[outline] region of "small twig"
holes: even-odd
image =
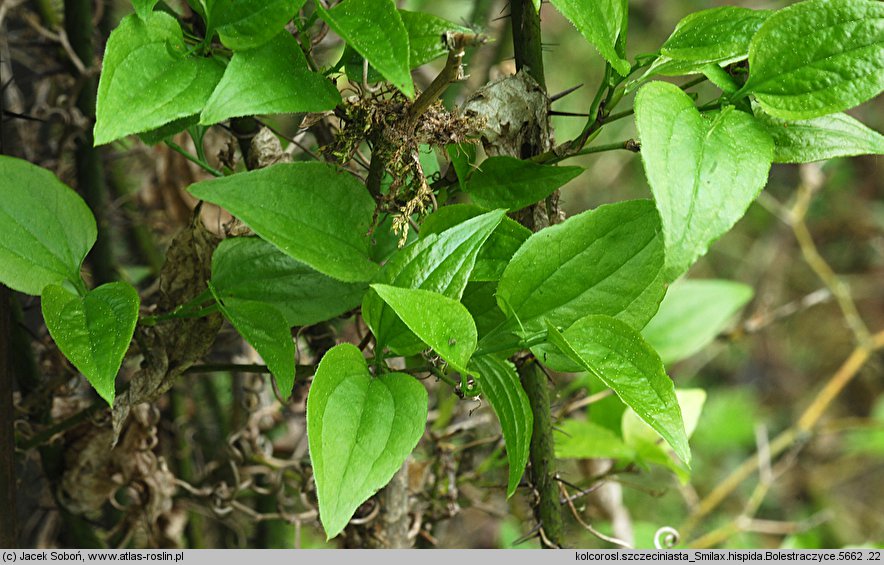
[[[806,310],[812,307],[826,302],[832,299],[832,292],[827,288],[821,288],[808,294],[801,298],[784,304],[769,312],[761,312],[751,315],[734,333],[738,333],[741,331],[748,334],[755,333],[772,324],[795,314]]]
[[[857,343],[867,343],[870,338],[869,330],[862,319],[846,285],[834,272],[820,254],[813,240],[805,221],[805,217],[811,199],[816,187],[806,180],[799,187],[795,202],[790,212],[790,225],[798,242],[805,261],[829,289],[836,300],[848,326],[854,335]]]
[[[217,177],[221,177],[224,176],[222,172],[212,167],[187,151],[175,143],[168,139],[164,140],[166,145],[190,161],[194,163],[207,172]]]
[[[558,418],[568,415],[582,408],[604,399],[612,395],[614,391],[611,389],[606,389],[599,392],[565,405],[559,413]]]
[[[627,549],[634,549],[631,545],[622,540],[602,533],[586,522],[582,518],[574,505],[569,493],[563,484],[559,482],[559,488],[563,495],[564,500],[569,508],[572,515],[583,528],[595,537],[612,544]]]
[[[70,43],[67,34],[64,29],[60,29],[56,32],[51,31],[42,26],[33,14],[25,13],[22,18],[32,29],[40,35],[49,40],[60,44],[68,57],[80,75],[85,75],[90,71],[76,53]]]
[[[640,152],[640,145],[638,141],[631,139],[629,139],[624,141],[608,144],[586,147],[579,151],[568,156],[571,157],[585,155],[603,152],[619,150],[626,150],[635,153]]]

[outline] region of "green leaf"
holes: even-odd
[[[773,143],[763,126],[751,116],[729,107],[709,117],[700,114],[689,96],[670,83],[651,82],[640,89],[635,100],[636,122],[641,142],[644,167],[661,217],[666,243],[666,278],[671,281],[686,271],[698,258],[706,253],[708,246],[731,228],[743,215],[765,184],[773,155]]]
[[[677,76],[704,73],[720,88],[726,87],[726,92],[733,93],[732,80],[721,67],[747,58],[752,37],[764,22],[774,12],[766,10],[751,10],[739,7],[725,6],[694,13],[683,19],[661,49],[661,54],[639,79],[627,83],[626,92],[631,92],[653,75]]]
[[[316,162],[280,163],[263,169],[197,183],[188,188],[194,196],[223,207],[242,220],[259,235],[293,258],[306,264],[322,273],[345,282],[369,281],[379,267],[368,258],[369,239],[368,235],[376,203],[356,178],[327,164]]]
[[[250,300],[241,300],[233,298],[223,298],[216,296],[220,310],[224,316],[255,349],[267,365],[270,371],[276,379],[279,389],[284,399],[288,399],[292,391],[295,378],[295,353],[290,326],[281,312],[272,305]]]
[[[753,36],[773,12],[766,10],[754,10],[733,6],[723,6],[693,13],[680,21],[672,34],[660,48],[663,56],[701,66],[710,63],[725,65],[744,59],[748,56],[750,42]]]
[[[94,217],[85,202],[71,189],[58,180],[51,172],[23,160],[0,155],[0,219],[5,229],[0,241],[0,282],[17,291],[38,296],[47,285],[68,281],[76,287],[82,287],[80,268],[84,258],[96,240],[97,234]]]
[[[805,163],[840,157],[871,154],[878,155],[884,154],[884,136],[844,113],[838,113],[807,120],[789,121],[770,116],[756,108],[755,117],[764,125],[774,141],[774,163]]]
[[[701,71],[711,83],[727,94],[733,94],[739,90],[740,86],[731,75],[717,64],[710,63],[703,66]]]
[[[690,451],[681,412],[672,382],[666,373],[659,357],[634,329],[623,322],[607,316],[591,315],[576,322],[562,334],[553,325],[548,326],[550,342],[606,384],[645,422],[660,434],[674,449],[679,458],[690,466]]]
[[[198,113],[193,115],[180,118],[154,129],[137,134],[140,140],[147,145],[155,145],[198,124],[200,117]]]
[[[414,86],[410,75],[409,42],[407,30],[393,0],[345,0],[327,11],[320,1],[316,0],[316,9],[322,19],[327,22],[332,29],[370,63],[379,72],[397,88],[410,98],[414,97]]]
[[[131,0],[136,13],[140,18],[145,19],[149,18],[151,16],[153,9],[157,2],[157,0]]]
[[[501,222],[479,251],[470,279],[472,281],[498,281],[507,265],[517,250],[530,236],[532,232],[511,218],[504,216]],[[454,204],[439,208],[436,212],[426,217],[421,226],[421,235],[425,237],[442,232],[469,219],[481,215],[487,211],[477,206],[466,204]]]
[[[646,70],[641,77],[629,81],[626,85],[624,93],[628,94],[633,92],[653,76],[657,75],[668,76],[678,76],[703,73],[702,72],[706,64],[697,64],[687,61],[676,60],[665,56],[659,56],[654,61]]]
[[[753,288],[740,283],[723,280],[702,280],[682,279],[672,284],[660,305],[660,309],[642,332],[645,339],[657,352],[665,364],[677,362],[698,352],[727,328],[732,318],[753,296]]]
[[[509,470],[507,493],[508,498],[514,494],[524,473],[528,457],[533,428],[533,416],[528,398],[521,384],[514,365],[508,361],[486,355],[473,358],[471,367],[477,372],[482,393],[491,405],[500,422],[507,451]]]
[[[271,40],[259,47],[252,50],[235,52],[221,80],[215,89],[202,112],[200,123],[205,124],[217,123],[231,117],[261,114],[311,112],[318,112],[332,109],[341,102],[341,97],[333,83],[320,74],[311,71],[296,39],[284,30]]]
[[[495,156],[487,159],[468,177],[464,189],[476,204],[487,209],[505,208],[511,211],[520,209],[544,199],[565,184],[580,175],[584,169],[580,167],[574,167],[542,165],[507,156]]]
[[[43,316],[50,334],[62,352],[83,375],[105,401],[112,407],[115,395],[114,382],[125,354],[131,341],[138,318],[140,300],[136,290],[126,283],[116,282],[103,285],[80,297],[57,285],[48,285],[43,291],[41,300]]]
[[[622,22],[627,11],[627,6],[625,0],[596,0],[592,1],[578,0],[551,0],[552,4],[562,13],[599,52],[621,76],[629,75],[630,63],[617,53],[616,46]]]
[[[453,299],[459,300],[468,281],[480,249],[504,216],[504,211],[494,211],[479,216],[457,225],[439,234],[423,238],[393,255],[376,278],[375,282],[401,288],[412,288],[433,291]],[[401,355],[413,355],[425,348],[421,340],[414,335],[376,293],[368,292],[363,301],[362,312],[365,320],[376,337],[380,346],[386,346]]]
[[[546,329],[547,320],[557,326],[567,327],[589,313],[617,316],[636,328],[642,328],[656,311],[662,295],[662,284],[658,277],[663,265],[663,244],[658,217],[651,200],[636,200],[603,206],[571,217],[564,222],[544,229],[532,235],[518,251],[501,277],[497,294],[500,309],[515,316],[516,326],[528,334]]]
[[[506,317],[497,305],[495,294],[497,289],[497,284],[492,282],[470,282],[466,287],[461,298],[461,303],[467,308],[474,320],[478,334],[481,337],[489,333],[506,321]]]
[[[741,93],[752,93],[767,113],[780,118],[793,120],[813,118],[849,109],[874,97],[884,89],[884,3],[873,0],[807,0],[780,10],[770,17],[753,37],[749,51],[750,76]]]
[[[451,32],[474,33],[471,29],[424,12],[414,12],[400,9],[399,14],[407,31],[409,46],[409,67],[414,69],[434,59],[448,54],[448,49],[443,39],[443,34]],[[363,78],[363,69],[364,58],[353,47],[347,47],[341,59],[345,62],[345,70],[348,77],[354,82],[360,82]],[[369,66],[366,78],[369,83],[378,82],[384,79],[374,67]]]
[[[683,484],[689,480],[691,470],[669,456],[670,450],[660,444],[660,435],[639,418],[633,410],[628,409],[622,414],[621,427],[624,442],[630,447],[634,449],[639,460],[668,468],[676,474]],[[675,391],[676,396],[682,415],[687,438],[691,438],[697,426],[706,398],[706,392],[702,389],[680,389]]]
[[[420,382],[405,374],[395,373],[372,377],[359,349],[350,344],[341,344],[330,350],[319,364],[308,394],[307,405],[307,430],[310,454],[317,491],[320,518],[329,539],[341,532],[357,508],[380,488],[387,484],[417,444],[425,429],[428,403],[427,392]]]
[[[239,237],[226,239],[216,248],[212,258],[212,283],[222,301],[232,299],[265,303],[277,309],[284,317],[287,327],[311,325],[335,317],[358,306],[368,286],[363,283],[345,283],[327,276],[293,259],[271,244],[257,237]]]
[[[415,12],[404,10],[398,11],[408,35],[410,68],[416,68],[434,59],[448,54],[448,49],[442,37],[447,32],[474,33],[471,29],[424,12]]]
[[[223,74],[224,66],[214,59],[188,55],[179,24],[174,18],[164,12],[152,12],[145,21],[133,14],[124,18],[111,34],[107,44],[97,93],[96,120],[94,131],[95,145],[101,145],[129,135],[153,130],[170,122],[199,113]]]
[[[374,284],[370,287],[389,305],[412,332],[460,373],[465,373],[468,362],[477,345],[477,332],[475,324],[468,310],[458,301],[438,293],[424,290],[401,288],[380,284]]]
[[[225,46],[236,51],[251,49],[262,45],[281,32],[304,3],[304,0],[215,0],[211,13],[211,23]]]
[[[610,430],[592,421],[569,419],[557,425],[556,430],[559,434],[555,436],[555,453],[557,458],[568,459],[583,459],[604,458],[632,460],[635,456],[635,451],[629,446],[616,434]]]

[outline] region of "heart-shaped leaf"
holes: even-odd
[[[763,126],[752,116],[729,107],[708,117],[700,114],[690,97],[673,84],[652,81],[640,90],[635,99],[636,121],[641,141],[643,164],[661,217],[666,244],[666,276],[669,281],[676,279],[707,251],[709,245],[730,229],[742,216],[764,186],[773,156],[773,142]]]
[[[690,468],[679,461],[670,456],[671,449],[660,442],[660,435],[639,418],[633,410],[627,409],[622,415],[620,428],[622,432],[623,440],[635,453],[635,459],[641,463],[658,465],[670,470],[678,477],[682,484],[686,484],[690,478]],[[690,439],[697,426],[706,398],[706,392],[702,389],[680,389],[675,391],[680,408],[682,412],[686,435]]]
[[[753,296],[752,287],[732,281],[681,279],[670,286],[657,313],[642,331],[644,338],[660,356],[664,364],[673,363],[695,354],[712,341],[726,328],[733,317]]]
[[[395,312],[414,334],[437,353],[457,371],[465,373],[468,362],[477,345],[477,333],[476,326],[469,312],[460,302],[438,293],[419,289],[406,289],[375,283],[372,288]]]
[[[716,85],[720,84],[732,90],[732,79],[721,67],[747,58],[752,37],[764,22],[774,12],[765,10],[754,10],[732,6],[723,6],[693,13],[680,21],[673,33],[661,48],[661,53],[640,78],[630,81],[626,87],[626,93],[632,92],[653,75],[673,76],[703,73],[711,77]]]
[[[362,283],[345,283],[327,276],[293,259],[271,244],[258,237],[237,237],[223,240],[212,255],[212,283],[222,301],[230,298],[264,303],[273,306],[284,316],[287,327],[311,325],[337,316],[358,306],[368,286]]]
[[[774,163],[805,163],[840,157],[870,154],[880,155],[884,154],[884,136],[843,112],[806,120],[787,121],[767,115],[759,108],[755,108],[755,116],[763,123],[773,139],[775,146]]]
[[[426,389],[410,375],[395,373],[372,377],[360,350],[351,344],[341,344],[330,350],[320,362],[308,394],[307,405],[307,429],[310,453],[319,504],[320,518],[329,539],[342,531],[357,508],[380,488],[387,484],[414,448],[423,434],[427,417],[428,399]]]
[[[680,21],[672,34],[661,47],[661,54],[667,57],[700,65],[709,63],[726,64],[741,60],[748,56],[750,42],[752,37],[773,12],[765,10],[754,10],[733,6],[723,6],[695,12]]]
[[[289,325],[281,311],[272,305],[258,301],[229,298],[222,298],[210,282],[209,287],[218,304],[219,309],[224,316],[260,355],[275,378],[282,396],[286,399],[290,396],[295,381],[295,350]]]
[[[557,458],[568,459],[581,459],[604,458],[632,460],[636,452],[629,446],[614,432],[592,421],[570,419],[564,421],[557,425],[556,430],[560,433],[555,436],[555,452]]]
[[[543,165],[506,156],[495,156],[487,159],[468,177],[464,190],[469,193],[476,204],[486,209],[504,208],[510,210],[518,210],[544,199],[556,190],[582,173],[584,169],[580,167],[573,167]]]
[[[136,13],[143,19],[148,18],[151,14],[152,11],[158,0],[131,0]]]
[[[415,12],[404,10],[399,10],[400,16],[407,31],[409,42],[409,62],[411,68],[416,68],[436,58],[447,55],[448,49],[442,38],[446,32],[475,33],[471,29],[454,23],[425,12]]]
[[[376,204],[362,184],[351,175],[325,163],[313,162],[279,164],[245,173],[196,183],[188,189],[194,196],[222,206],[241,219],[259,235],[293,258],[327,275],[346,282],[369,281],[379,267],[368,258],[369,239],[368,234]]]
[[[488,355],[473,358],[472,367],[478,375],[482,394],[487,398],[500,422],[507,451],[509,471],[507,498],[513,495],[523,476],[528,457],[533,430],[533,416],[528,398],[520,382],[514,365],[508,361]]]
[[[504,216],[499,224],[480,249],[470,276],[470,281],[498,281],[510,260],[523,243],[531,236],[532,232],[511,218]],[[481,208],[468,204],[451,204],[442,207],[424,219],[420,231],[422,237],[440,233],[456,225],[487,212]]]
[[[416,288],[436,292],[456,300],[460,298],[472,272],[478,252],[505,215],[503,211],[492,211],[457,225],[439,234],[420,239],[415,243],[396,252],[389,260],[377,277],[375,282],[401,288]],[[422,350],[424,346],[421,340],[415,336],[377,294],[372,291],[364,296],[362,314],[381,346],[386,346],[402,355],[412,355]]]
[[[752,93],[767,113],[783,119],[808,119],[849,109],[878,95],[884,88],[884,3],[876,0],[806,0],[779,10],[766,21],[752,38],[749,54],[750,76],[740,93]]]
[[[303,4],[306,0],[214,0],[210,13],[210,24],[218,33],[223,44],[234,50],[252,49],[264,44],[280,32]]]
[[[621,76],[626,76],[630,71],[630,63],[618,53],[616,48],[627,10],[627,2],[623,0],[550,0],[556,9],[564,15],[599,52]]]
[[[188,55],[181,28],[174,18],[164,12],[151,12],[145,20],[134,14],[123,19],[120,24],[111,34],[107,44],[98,88],[96,106],[95,145],[105,144],[128,135],[149,131],[181,118],[199,114],[222,75],[225,67],[214,59]]]
[[[270,41],[255,49],[235,53],[202,112],[200,119],[201,124],[214,124],[231,117],[259,114],[317,112],[332,109],[342,101],[339,93],[332,82],[321,75],[310,70],[303,53],[295,38],[287,32],[281,32]]]
[[[415,95],[414,86],[410,72],[408,33],[393,0],[345,0],[328,10],[323,7],[321,1],[315,0],[316,9],[320,16],[334,31],[360,54],[383,76],[410,99]]]
[[[461,302],[471,314],[476,325],[478,334],[481,338],[505,322],[506,318],[504,314],[497,305],[496,298],[497,284],[492,282],[471,282],[466,287],[461,298]]]
[[[62,352],[86,378],[104,400],[113,405],[115,394],[114,382],[125,354],[130,344],[138,317],[140,299],[135,289],[126,283],[116,282],[106,284],[88,292],[83,298],[57,285],[49,285],[43,290],[41,303],[44,319],[50,334]]]
[[[624,319],[635,327],[643,327],[656,311],[663,292],[658,276],[663,266],[663,248],[659,218],[650,200],[635,200],[607,205],[570,217],[564,222],[544,229],[534,234],[523,244],[505,270],[499,284],[497,295],[500,309],[513,315],[513,326],[530,333],[544,331],[548,320],[557,326],[567,327],[589,313],[604,314]]]
[[[80,265],[97,238],[96,225],[92,213],[79,195],[61,182],[49,171],[20,159],[0,155],[0,220],[5,228],[0,241],[0,282],[19,292],[38,296],[48,284],[60,284],[66,280],[76,286],[81,286]]]
[[[574,324],[563,333],[549,325],[549,341],[611,388],[640,418],[660,434],[673,448],[680,459],[690,466],[690,450],[681,411],[672,381],[666,373],[658,355],[642,338],[640,334],[628,325],[608,316],[587,316]]]

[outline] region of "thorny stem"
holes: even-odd
[[[542,55],[541,28],[539,15],[532,2],[524,0],[510,0],[510,16],[512,28],[514,55],[517,70],[524,70],[546,91],[546,87]]]
[[[529,454],[531,483],[537,498],[534,508],[539,527],[538,531],[544,547],[557,548],[563,546],[563,516],[556,479],[557,474],[552,429],[552,421],[548,385],[545,373],[540,368],[535,360],[531,359],[519,366],[519,375],[528,397],[533,417],[533,429]],[[526,72],[546,91],[542,55],[542,44],[539,14],[530,0],[510,0],[510,10],[516,68]],[[539,152],[540,144],[536,140],[530,144],[532,152]]]
[[[544,535],[544,545],[550,548],[562,547],[563,520],[556,477],[556,465],[548,384],[545,373],[541,370],[536,361],[532,360],[519,367],[520,378],[527,394],[533,417],[533,430],[529,453],[531,482],[538,498],[535,511]]]
[[[436,378],[452,387],[453,389],[457,389],[457,387],[461,384],[449,376],[443,371],[437,367],[430,365],[428,369]]]

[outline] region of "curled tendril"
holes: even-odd
[[[676,545],[679,542],[680,536],[677,530],[669,526],[664,526],[657,530],[654,536],[654,544],[656,549],[670,549]]]

